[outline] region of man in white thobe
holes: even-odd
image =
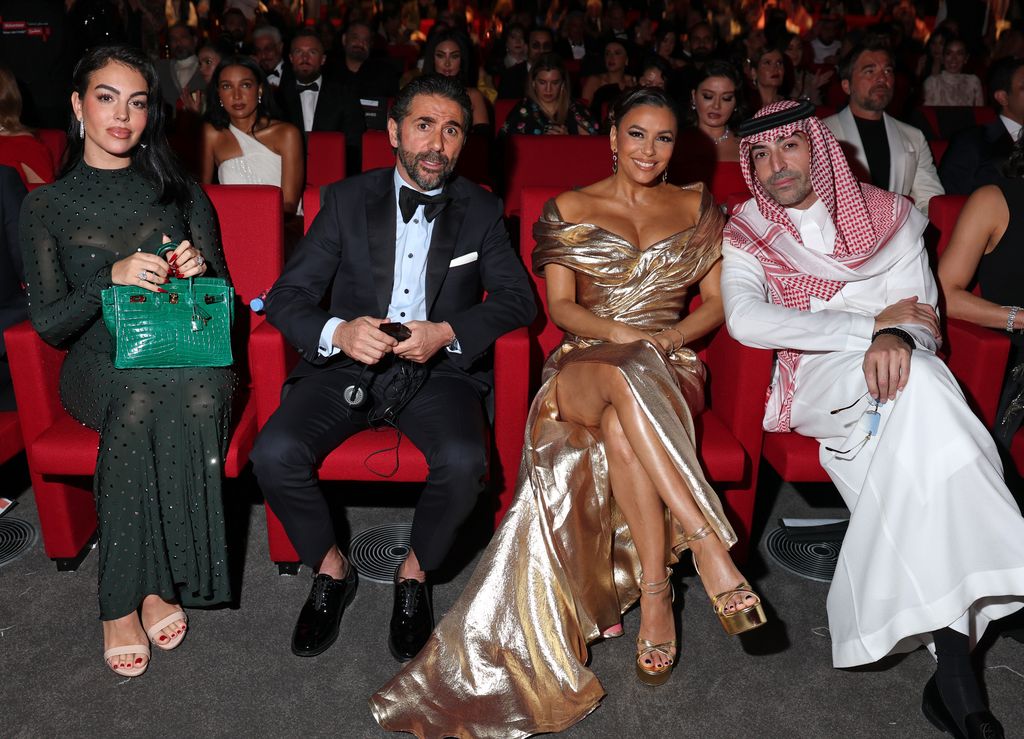
[[[968,655],[990,622],[1024,606],[1024,521],[1003,481],[1001,462],[990,434],[970,410],[955,379],[935,354],[940,342],[936,312],[937,291],[921,238],[927,219],[904,197],[855,180],[833,134],[815,117],[811,104],[786,101],[769,105],[741,127],[741,165],[753,196],[726,226],[722,286],[728,330],[740,343],[778,351],[765,418],[766,431],[794,431],[820,441],[820,460],[851,510],[851,519],[827,602],[835,667],[852,667],[925,644],[937,654],[938,668],[925,690],[923,709],[932,723],[955,736],[1003,736],[1001,726],[987,709]]]

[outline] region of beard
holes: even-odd
[[[433,151],[414,153],[402,148],[402,142],[399,134],[397,153],[398,157],[406,172],[416,185],[425,191],[433,190],[442,186],[452,174],[456,162],[440,152]],[[418,165],[423,161],[433,163],[443,164],[443,169],[437,174],[421,172]]]
[[[793,170],[784,170],[774,174],[761,184],[771,197],[784,207],[792,207],[804,201],[812,191],[812,186],[808,174]],[[784,179],[794,179],[794,183],[784,189],[777,188],[775,183]]]

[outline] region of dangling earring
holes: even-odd
[[[262,94],[261,94],[259,95],[258,96],[258,105],[262,103]]]
[[[79,134],[80,138],[85,139],[85,134],[84,119],[79,119]]]
[[[668,176],[667,167],[663,172],[662,177],[662,181],[667,184],[668,182]]]
[[[618,165],[617,152],[613,151],[612,154],[612,166],[613,174],[617,173]]]

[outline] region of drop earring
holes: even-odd
[[[613,151],[612,154],[612,168],[613,174],[617,173],[618,163],[617,152]]]
[[[666,168],[663,172],[662,177],[662,182],[667,184],[668,182],[668,175],[667,166]]]
[[[84,119],[79,119],[79,134],[80,138],[84,139],[85,135]]]

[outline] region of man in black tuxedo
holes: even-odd
[[[344,133],[346,141],[347,174],[357,174],[360,170],[361,137],[365,127],[362,110],[353,89],[325,71],[324,67],[327,57],[321,40],[313,29],[301,29],[292,39],[289,56],[292,72],[284,74],[276,94],[280,108],[284,111],[285,119],[305,133],[312,131],[336,131]]]
[[[486,354],[498,336],[531,322],[537,308],[524,271],[509,243],[499,199],[467,180],[451,176],[471,123],[471,104],[462,84],[453,78],[427,74],[403,88],[389,114],[388,130],[398,158],[394,169],[377,170],[332,184],[324,192],[322,209],[266,299],[267,316],[303,357],[287,382],[281,406],[264,427],[252,454],[254,471],[273,511],[280,519],[305,564],[317,573],[295,628],[291,649],[299,656],[319,655],[336,639],[341,615],[356,589],[357,572],[336,546],[330,514],[315,475],[319,464],[340,443],[406,401],[391,422],[425,454],[430,471],[414,517],[410,553],[395,574],[395,601],[388,643],[393,654],[403,662],[418,653],[434,626],[427,574],[440,566],[484,485],[488,454],[487,420],[482,401],[493,385]],[[402,323],[412,334],[400,341],[380,327],[388,322]],[[333,281],[329,310],[320,307]]]
[[[999,182],[1002,177],[1001,168],[1009,158],[1024,121],[1024,59],[1004,58],[993,64],[988,74],[988,89],[999,108],[999,117],[991,123],[962,131],[953,138],[940,163],[939,175],[946,193],[969,195],[982,186]]]

